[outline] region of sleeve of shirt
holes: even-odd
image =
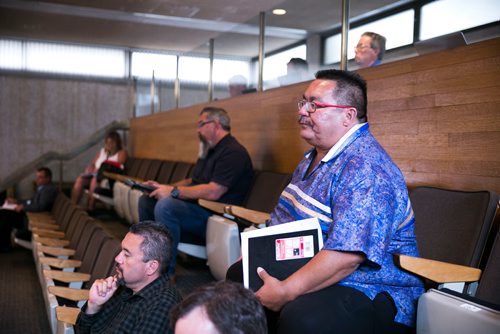
[[[91,315],[85,314],[86,304],[82,307],[82,309],[77,318],[77,320],[74,326],[75,333],[80,334],[84,334],[91,333],[91,329],[93,324],[96,320],[98,317],[98,313],[96,314]]]
[[[211,181],[229,188],[232,188],[238,181],[238,180],[242,175],[245,169],[249,159],[247,154],[245,150],[228,149],[225,153],[220,156],[216,163],[213,174],[211,178]]]
[[[349,163],[343,171],[338,181],[332,185],[332,213],[333,223],[330,227],[324,249],[364,253],[369,264],[378,266],[382,264],[386,252],[390,244],[390,239],[397,219],[395,194],[390,182],[387,178],[382,166],[375,166],[366,162],[354,162]]]

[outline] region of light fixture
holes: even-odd
[[[271,12],[275,15],[284,15],[286,14],[286,10],[284,9],[276,8],[278,9],[275,9]]]

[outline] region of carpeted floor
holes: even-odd
[[[14,248],[11,252],[5,253],[0,253],[0,332],[4,334],[31,333],[41,334],[50,333],[50,329],[46,313],[40,285],[35,269],[32,252],[28,250],[20,248]]]

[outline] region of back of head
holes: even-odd
[[[307,61],[301,58],[291,58],[288,64],[288,65],[292,65],[294,68],[303,70],[307,71],[308,69],[308,65]]]
[[[372,32],[366,32],[362,34],[362,36],[366,36],[371,38],[371,48],[377,50],[378,50],[378,54],[377,59],[382,60],[385,54],[386,44],[386,38],[383,36],[379,34]]]
[[[252,291],[246,289],[240,284],[228,281],[220,281],[203,286],[197,289],[190,294],[179,304],[172,310],[171,317],[171,322],[174,327],[177,321],[187,315],[193,310],[198,307],[203,307],[210,320],[221,334],[259,334],[267,332],[267,326],[266,317],[263,308]]]
[[[354,72],[331,69],[329,70],[321,70],[316,73],[316,79],[323,80],[329,80],[336,81],[336,87],[332,92],[332,96],[334,96],[338,104],[343,105],[354,106],[357,111],[357,117],[361,124],[362,123],[367,122],[367,88],[366,81],[358,74]]]
[[[230,118],[228,114],[225,110],[221,108],[208,106],[208,107],[203,108],[200,114],[207,113],[207,120],[212,121],[218,121],[223,129],[228,132],[230,132],[231,128],[230,127]]]
[[[168,267],[171,255],[171,236],[167,229],[160,224],[152,221],[144,221],[137,224],[132,225],[129,230],[130,233],[141,236],[144,239],[141,245],[141,249],[144,255],[143,261],[146,262],[150,260],[157,260],[160,265],[160,272],[163,273],[167,272]]]

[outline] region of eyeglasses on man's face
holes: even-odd
[[[354,47],[355,52],[356,51],[364,51],[365,49],[372,48],[371,45],[367,44],[359,44]]]
[[[199,121],[197,124],[197,128],[199,129],[206,125],[207,124],[215,122],[214,120],[209,120],[207,121]]]
[[[298,101],[298,109],[301,110],[304,106],[309,114],[314,113],[317,109],[326,108],[336,108],[345,109],[354,108],[353,106],[337,105],[328,104],[324,104],[316,102],[311,102],[303,99],[303,100]]]

